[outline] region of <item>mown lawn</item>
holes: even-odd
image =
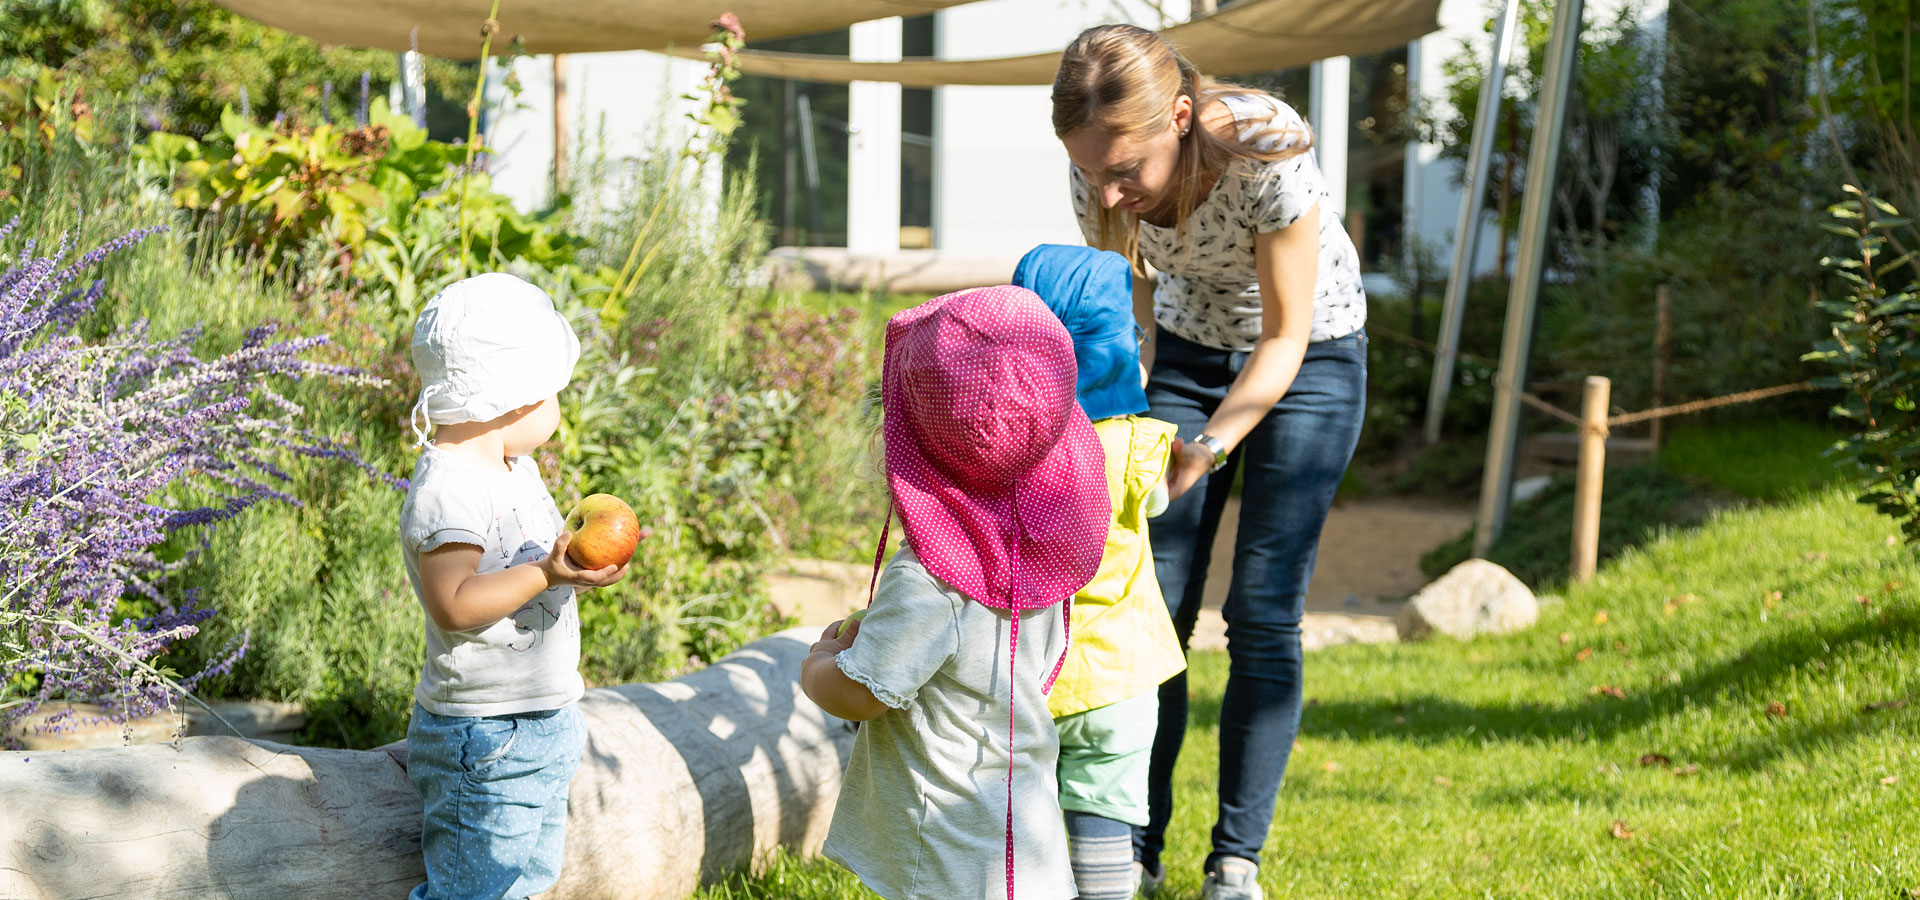
[[[1721,511],[1695,530],[1666,534],[1622,553],[1589,585],[1573,587],[1528,633],[1479,642],[1340,647],[1309,656],[1305,727],[1284,785],[1261,879],[1269,897],[1833,897],[1920,897],[1920,568],[1912,549],[1888,544],[1893,525],[1832,489],[1774,506]],[[1169,900],[1197,898],[1213,800],[1215,715],[1227,664],[1223,653],[1195,654],[1194,717],[1178,777],[1179,806],[1170,838]],[[834,864],[782,857],[760,876],[706,889],[705,900],[802,900],[870,896]]]

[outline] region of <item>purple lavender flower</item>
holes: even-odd
[[[295,502],[285,459],[302,458],[342,461],[396,484],[341,445],[298,427],[299,407],[272,389],[273,380],[320,377],[349,382],[372,381],[360,372],[301,359],[326,338],[278,339],[273,327],[255,329],[235,351],[206,360],[193,353],[198,328],[167,339],[154,336],[145,322],[134,322],[95,343],[70,333],[102,295],[102,280],[82,277],[108,255],[125,252],[157,228],[130,232],[72,261],[72,242],[64,238],[44,257],[30,239],[15,254],[0,253],[0,666],[0,700],[18,700],[0,712],[0,728],[22,719],[53,699],[85,699],[101,704],[113,720],[127,721],[173,705],[178,692],[228,671],[248,648],[245,634],[200,671],[172,684],[145,662],[196,632],[216,611],[168,581],[181,564],[162,562],[153,549],[173,534],[210,528],[261,502]],[[127,597],[142,598],[152,613],[138,617],[116,616],[115,609]],[[71,716],[55,716],[43,728],[73,727]],[[12,234],[18,220],[0,226],[0,243]]]

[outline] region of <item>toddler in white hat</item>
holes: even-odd
[[[554,885],[563,856],[568,790],[584,747],[585,727],[576,703],[584,691],[578,668],[580,640],[575,590],[611,585],[624,577],[626,565],[581,570],[568,559],[560,514],[529,455],[551,437],[559,424],[558,391],[567,385],[580,352],[577,337],[544,291],[510,274],[477,275],[449,286],[426,305],[416,322],[411,354],[423,388],[411,418],[422,449],[400,517],[403,556],[414,590],[425,611],[425,659],[408,734],[410,776],[425,803],[422,842],[427,880],[412,891],[409,900],[530,897]]]

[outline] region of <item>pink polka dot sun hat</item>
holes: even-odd
[[[1047,607],[1069,598],[1095,576],[1111,518],[1103,450],[1088,418],[1076,400],[1076,364],[1071,336],[1035,293],[1016,286],[996,286],[948,294],[894,315],[887,327],[882,382],[887,477],[893,501],[905,524],[908,541],[929,570],[970,598],[993,607],[1020,610]]]

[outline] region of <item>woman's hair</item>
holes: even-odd
[[[1304,153],[1311,147],[1311,135],[1301,133],[1287,145],[1274,150],[1262,146],[1269,139],[1293,130],[1271,125],[1253,133],[1222,140],[1201,124],[1202,112],[1213,103],[1230,96],[1274,99],[1264,91],[1204,76],[1158,34],[1132,25],[1107,25],[1084,30],[1064,51],[1052,90],[1052,122],[1058,138],[1092,127],[1120,137],[1143,138],[1169,128],[1175,99],[1183,94],[1194,99],[1189,132],[1180,139],[1175,169],[1177,235],[1190,239],[1185,220],[1201,201],[1200,190],[1207,174],[1222,175],[1231,165],[1280,161]],[[1091,197],[1098,224],[1096,247],[1125,255],[1138,273],[1145,273],[1138,247],[1139,217],[1128,211],[1102,207]]]

